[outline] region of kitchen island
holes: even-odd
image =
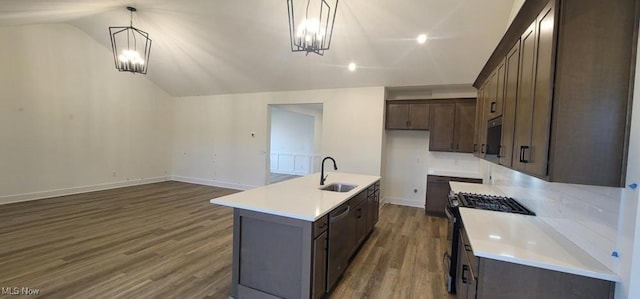
[[[234,207],[232,286],[232,298],[320,298],[334,287],[352,257],[371,231],[378,219],[379,199],[379,177],[335,172],[329,172],[324,186],[320,185],[319,173],[218,198],[212,199],[210,203]],[[338,191],[320,190],[332,186],[336,189],[344,188]]]

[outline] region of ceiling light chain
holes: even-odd
[[[138,29],[133,26],[133,13],[137,11],[135,7],[126,7],[130,12],[130,26],[126,27],[109,27],[110,34],[115,66],[119,71],[124,71],[128,72],[145,74],[147,73],[151,44],[152,42],[147,32]],[[143,40],[144,42],[144,48],[138,48],[138,39]],[[122,48],[124,43],[126,47]]]

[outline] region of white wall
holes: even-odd
[[[505,28],[505,32],[511,24],[514,19],[522,6],[524,4],[525,0],[514,0],[511,12],[510,13],[509,18],[507,23],[507,27]]]
[[[288,152],[313,153],[314,145],[314,117],[307,115],[273,107],[271,109],[271,152]]]
[[[307,115],[312,116],[314,120],[314,127],[313,152],[317,153],[321,151],[322,132],[323,112],[323,107],[321,103],[306,103],[304,104],[299,104],[271,105],[271,107],[275,107],[294,112]]]
[[[11,27],[0,27],[0,88],[2,95],[0,102],[0,166],[0,203],[40,198],[164,179],[168,175],[170,158],[170,96],[142,76],[118,72],[114,67],[111,51],[71,25],[58,24]]]
[[[268,143],[268,104],[322,103],[324,119],[322,126],[322,155],[335,157],[340,171],[374,175],[380,175],[383,126],[384,87],[366,88],[258,93],[179,98],[174,104],[173,138],[174,152],[172,161],[174,178],[179,180],[244,189],[261,186],[266,183]],[[250,132],[256,132],[255,137],[251,137]]]
[[[479,159],[468,153],[456,153],[434,152],[428,151],[429,145],[429,132],[420,131],[389,130],[386,134],[386,167],[383,177],[387,188],[383,190],[385,201],[391,203],[419,207],[423,208],[425,203],[427,174],[431,171],[439,171],[449,173],[457,173],[461,175],[476,175],[480,173],[479,166]]]
[[[279,173],[301,175],[306,175],[312,173],[314,157],[314,146],[315,116],[304,114],[291,111],[274,106],[270,106],[271,115],[270,148],[270,172]]]

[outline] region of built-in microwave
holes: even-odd
[[[487,133],[485,153],[485,159],[497,162],[500,156],[501,145],[502,123],[502,117],[498,117],[488,121],[487,128]]]

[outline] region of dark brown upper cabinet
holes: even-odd
[[[386,111],[386,129],[391,130],[429,130],[429,104],[423,103],[411,103],[407,101],[388,101]]]
[[[455,103],[443,103],[441,104],[432,104],[431,111],[431,130],[429,138],[429,151],[453,151],[454,133]]]
[[[504,99],[505,95],[505,80],[506,66],[504,62],[497,66],[497,68],[494,73],[493,81],[491,86],[492,92],[490,99],[488,99],[489,104],[488,105],[489,110],[488,112],[489,114],[488,119],[493,119],[497,117],[502,116],[503,112]]]
[[[464,152],[469,153],[473,152],[475,121],[476,104],[472,102],[464,102],[462,103],[456,103],[454,134],[454,151],[459,152]]]
[[[486,154],[486,142],[487,124],[488,114],[486,108],[488,84],[485,84],[479,88],[478,93],[478,97],[476,105],[475,129],[474,140],[472,151],[475,155],[479,157],[484,158]]]
[[[632,98],[638,26],[637,0],[604,1],[598,0],[527,0],[524,4],[473,85],[478,89],[478,107],[482,107],[476,127],[476,154],[482,157],[482,144],[486,142],[486,121],[502,115],[501,140],[498,163],[530,175],[555,182],[608,186],[623,186],[625,181],[630,121],[629,116]],[[501,89],[503,104],[499,105]],[[501,73],[503,79],[502,88],[500,84]]]
[[[508,53],[505,59],[505,70],[506,68],[505,81],[504,102],[502,124],[501,143],[498,155],[498,163],[507,167],[512,167],[513,148],[516,111],[516,105],[518,86],[519,65],[520,57],[520,43],[519,39]]]
[[[476,108],[475,99],[455,99],[451,100],[432,100],[431,105],[429,149],[431,151],[465,152],[469,153],[473,152],[475,117]]]

